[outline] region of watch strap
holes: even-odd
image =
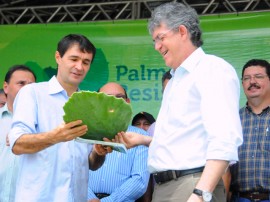
[[[202,197],[204,202],[210,202],[212,199],[212,193],[211,193],[207,191],[205,191],[195,188],[193,191],[193,193],[199,196],[200,197]]]
[[[203,193],[203,191],[196,188],[194,188],[193,193],[201,197],[202,197]]]

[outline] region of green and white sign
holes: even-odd
[[[138,20],[136,21],[94,22],[85,23],[45,24],[21,25],[4,25],[0,26],[0,78],[2,86],[7,69],[16,64],[23,64],[27,65],[33,69],[37,75],[38,82],[47,80],[56,73],[56,63],[54,57],[58,41],[64,36],[71,33],[76,33],[85,35],[92,41],[97,48],[97,54],[95,59],[88,74],[80,87],[82,90],[96,90],[107,82],[117,82],[123,85],[126,89],[131,102],[134,115],[140,111],[146,111],[152,114],[156,117],[159,109],[162,98],[161,87],[161,80],[163,73],[170,69],[165,65],[163,60],[159,53],[154,50],[151,37],[148,33],[147,26],[147,20]],[[201,16],[201,22],[204,42],[203,49],[208,53],[222,57],[233,65],[236,69],[240,78],[242,67],[249,59],[258,58],[270,60],[270,13],[262,13],[241,14],[239,15]],[[245,101],[245,97],[242,92],[240,106],[244,105]]]

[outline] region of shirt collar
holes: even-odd
[[[270,112],[270,106],[266,106],[268,107],[264,108],[260,114],[256,114],[259,115],[260,115],[264,113]],[[246,110],[250,113],[255,113],[251,110],[253,109],[248,105],[248,102],[246,102]]]
[[[55,76],[53,76],[49,81],[49,94],[56,94],[64,91],[65,92],[64,88],[63,88]]]
[[[49,94],[54,94],[61,93],[61,92],[66,96],[68,96],[66,91],[61,85],[55,76],[53,76],[49,81]],[[81,90],[79,89],[77,89],[77,92]]]
[[[201,59],[205,54],[201,47],[198,48],[185,60],[184,61],[180,66],[180,68],[183,68],[187,70],[185,71],[192,72],[197,66],[197,65]]]
[[[12,115],[12,113],[8,110],[7,103],[2,107],[0,109],[0,118],[2,118],[6,115]]]
[[[179,66],[176,70],[172,69],[171,70],[170,72],[173,78],[176,75],[182,75],[186,73],[184,72],[191,72],[196,68],[198,63],[199,63],[201,59],[205,54],[201,47],[199,47]]]

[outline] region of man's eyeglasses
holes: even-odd
[[[173,30],[174,29],[176,28],[172,28],[163,33],[158,34],[154,39],[153,42],[154,47],[157,43],[158,43],[158,44],[162,42],[163,42],[166,37],[166,34]]]
[[[267,75],[260,74],[256,74],[253,76],[244,76],[242,79],[242,81],[246,83],[251,81],[252,78],[256,80],[257,81],[261,81],[265,78],[269,76]]]

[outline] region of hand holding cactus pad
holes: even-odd
[[[66,123],[77,120],[82,120],[84,124],[88,126],[88,131],[85,135],[81,136],[81,138],[93,140],[103,140],[103,136],[109,139],[113,139],[118,132],[122,131],[126,131],[131,120],[132,116],[132,110],[130,104],[126,103],[124,99],[116,97],[102,93],[86,91],[80,91],[72,94],[72,95],[63,107],[65,114],[63,118]]]

